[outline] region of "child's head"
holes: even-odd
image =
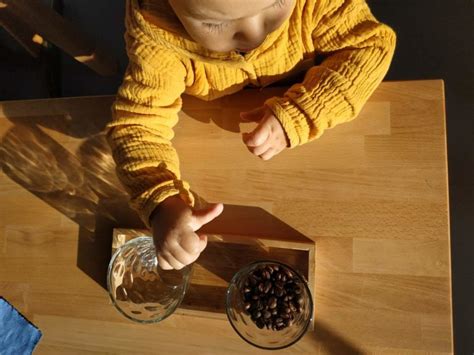
[[[224,52],[235,50],[248,51],[260,45],[268,34],[278,28],[290,15],[293,9],[295,0],[168,0],[171,6],[189,35],[192,39],[210,50]]]

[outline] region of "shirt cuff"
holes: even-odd
[[[148,228],[151,228],[150,217],[153,212],[159,204],[169,197],[178,195],[185,202],[192,207],[194,206],[195,200],[193,195],[190,190],[189,184],[180,180],[173,180],[161,184],[154,188],[149,197],[145,197],[146,202],[138,203],[132,203],[132,206],[137,210],[140,217],[144,223]]]
[[[273,97],[265,101],[265,105],[270,109],[281,124],[287,136],[289,143],[289,148],[293,148],[299,145],[306,143],[310,134],[308,124],[304,112],[297,106],[291,102],[289,98]]]

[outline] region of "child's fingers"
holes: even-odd
[[[164,270],[170,270],[174,268],[164,259],[164,257],[160,254],[159,254],[157,255],[158,263],[159,267]]]
[[[257,147],[247,146],[248,150],[253,154],[257,156],[259,156],[264,153],[272,147],[272,142],[270,139],[266,139],[268,140],[263,144]]]
[[[185,265],[179,261],[169,252],[164,252],[166,253],[160,253],[164,256],[163,257],[173,269],[178,270],[182,269]]]
[[[196,260],[196,256],[195,255],[188,252],[179,244],[172,249],[168,250],[169,254],[180,263],[184,266],[189,264]]]
[[[189,232],[183,235],[182,236],[179,242],[180,247],[187,253],[192,255],[199,254],[200,250],[200,243],[199,238],[197,234],[191,231],[189,231]]]
[[[249,121],[247,122],[254,121],[260,121],[263,116],[265,112],[265,108],[266,107],[263,106],[259,107],[250,111],[240,113],[240,118],[244,121]]]
[[[270,148],[262,154],[258,156],[263,160],[265,160],[265,161],[270,159],[274,156],[276,155],[276,151],[272,148]]]
[[[265,143],[269,137],[271,132],[271,128],[269,123],[266,121],[260,124],[259,125],[255,130],[248,134],[243,134],[243,139],[244,143],[248,146],[253,147],[259,146]]]
[[[200,244],[200,253],[206,248],[208,239],[206,235],[199,234],[198,237],[199,235],[200,242],[199,240]]]
[[[193,238],[193,241],[197,239],[197,245],[192,246],[193,253],[188,251],[181,245],[178,246],[179,250],[173,250],[173,256],[175,256],[177,260],[184,264],[184,265],[188,265],[194,262],[199,256],[202,251],[206,248],[207,244],[207,236],[203,235],[193,234],[198,238]],[[189,244],[187,247],[189,248]]]
[[[219,203],[215,204],[209,204],[206,208],[199,210],[194,211],[191,219],[190,226],[194,232],[200,229],[204,225],[208,223],[219,216],[222,212],[224,208],[223,204]]]

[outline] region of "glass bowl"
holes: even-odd
[[[109,295],[115,307],[128,319],[141,323],[153,323],[161,321],[173,313],[180,304],[186,292],[191,275],[192,265],[186,267],[181,270],[163,270],[159,267],[152,237],[144,236],[135,238],[121,246],[112,257],[108,267],[107,284]]]
[[[313,303],[311,294],[306,282],[302,276],[291,267],[276,261],[266,260],[252,263],[244,267],[235,274],[228,287],[226,295],[226,312],[231,325],[240,337],[250,344],[262,349],[275,350],[285,348],[294,344],[305,334],[312,320],[313,310]],[[284,320],[281,315],[286,312],[291,313],[291,321],[286,314]],[[272,305],[272,297],[277,300],[277,306]],[[259,280],[250,275],[263,275]],[[264,273],[266,269],[270,275],[269,279]],[[286,294],[291,300],[283,301]],[[259,297],[258,300],[252,300],[252,296]],[[289,303],[291,303],[291,311],[288,311]],[[276,309],[276,314],[268,315],[268,311],[273,314]],[[269,325],[262,323],[270,321]],[[292,282],[287,280],[291,276]],[[259,300],[263,304],[258,304]]]

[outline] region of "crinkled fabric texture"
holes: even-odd
[[[5,299],[0,297],[0,354],[5,355],[22,355],[31,354],[36,346],[42,335],[41,331],[37,328],[25,318],[9,303]]]
[[[146,15],[136,0],[128,0],[127,6],[125,39],[130,62],[113,108],[113,120],[108,126],[108,139],[112,148],[119,178],[130,193],[132,206],[138,211],[144,222],[148,225],[150,214],[161,201],[172,195],[179,195],[190,204],[195,203],[188,184],[181,178],[178,155],[171,143],[181,107],[181,94],[185,93],[207,101],[239,91],[246,86],[264,87],[293,73],[303,70],[307,73],[303,81],[290,87],[284,95],[268,99],[265,103],[280,122],[286,134],[291,148],[304,144],[318,138],[328,129],[355,118],[387,72],[395,49],[396,36],[392,29],[376,20],[364,0],[296,0],[292,14],[278,29],[268,35],[259,47],[243,56],[236,52],[223,53],[210,51],[182,35],[160,28],[160,22]]]

